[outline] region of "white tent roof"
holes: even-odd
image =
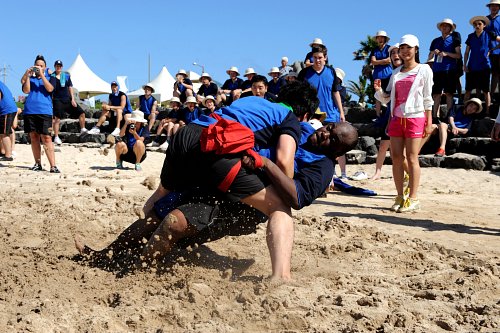
[[[170,100],[173,96],[173,87],[175,80],[169,72],[165,66],[163,66],[160,72],[157,77],[147,84],[152,86],[155,90],[154,96],[161,102]],[[129,98],[132,99],[144,94],[144,90],[141,88],[134,91],[128,93]]]
[[[73,85],[79,92],[80,98],[89,98],[87,97],[103,94],[107,94],[111,93],[111,88],[109,83],[103,80],[94,73],[87,65],[84,61],[80,54],[78,54],[75,60],[68,70],[70,74]]]
[[[117,78],[116,80],[119,86],[121,92],[128,93],[128,86],[127,88],[126,82],[127,76],[117,76]]]

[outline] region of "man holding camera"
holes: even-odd
[[[146,156],[145,140],[149,140],[150,134],[148,126],[143,125],[147,123],[147,121],[144,117],[144,112],[136,110],[131,113],[131,115],[125,122],[121,129],[119,134],[123,139],[123,141],[117,143],[115,147],[116,161],[116,167],[119,169],[123,169],[123,161],[130,163],[135,164],[135,171],[142,171],[141,162],[145,160]]]

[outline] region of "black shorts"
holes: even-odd
[[[136,164],[136,156],[133,150],[133,148],[129,147],[128,146],[128,150],[126,154],[121,154],[120,157],[121,160],[132,164]],[[145,159],[147,155],[146,151],[145,150],[144,154],[141,159],[140,162],[143,162]]]
[[[201,133],[204,127],[194,124],[190,124],[180,129],[172,138],[166,153],[165,159],[160,178],[162,186],[172,191],[182,192],[188,189],[198,187],[210,189],[216,189],[224,179],[231,168],[240,160],[241,156],[237,154],[229,155],[217,155],[212,152],[205,153],[201,151],[200,142]],[[225,198],[229,200],[236,201],[256,193],[264,189],[268,182],[265,176],[259,172],[253,172],[241,167],[229,189],[225,194]]]
[[[189,223],[197,229],[198,233],[194,236],[182,239],[178,242],[178,246],[182,248],[217,240],[226,236],[237,236],[255,233],[258,225],[267,221],[267,216],[255,209],[243,203],[239,202],[220,201],[213,198],[193,198],[191,202],[177,207],[184,215]]]
[[[31,115],[33,114],[27,115],[26,114],[23,116],[24,122],[24,132],[27,133],[35,132],[39,134],[46,135],[51,135],[52,121],[52,116],[50,115],[37,114]]]
[[[433,81],[434,83],[432,89],[432,94],[435,95],[443,93],[448,94],[453,94],[456,92],[457,88],[456,80],[457,76],[457,70],[451,70],[449,71],[442,71],[433,73]]]
[[[479,71],[470,71],[466,73],[466,84],[465,91],[471,91],[474,89],[478,89],[484,92],[489,92],[490,88],[490,69],[487,69]]]
[[[492,54],[489,56],[491,65],[492,66],[491,71],[493,75],[500,75],[500,54]]]
[[[5,115],[1,115],[0,118],[0,135],[9,135],[13,133],[12,125],[17,114],[17,112],[13,112]]]
[[[55,99],[53,101],[53,117],[56,118],[63,119],[68,117],[68,116],[73,119],[77,119],[85,111],[77,104],[76,108],[72,106],[71,101],[63,101]]]
[[[390,80],[390,77],[383,79],[381,79],[381,87],[384,92],[388,91],[387,90],[388,85]]]

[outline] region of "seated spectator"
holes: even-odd
[[[214,97],[210,95],[209,95],[205,97],[202,103],[205,108],[203,113],[206,115],[209,115],[217,110],[216,105],[215,106],[216,101]]]
[[[225,72],[231,77],[225,81],[222,87],[219,91],[219,95],[221,100],[225,105],[229,105],[240,97],[241,93],[241,88],[243,81],[239,76],[238,68],[233,66]]]
[[[293,69],[292,67],[288,65],[288,57],[284,56],[286,57],[282,57],[281,61],[281,65],[279,68],[279,73],[281,78],[285,78],[287,74],[291,71],[293,71]]]
[[[475,31],[469,35],[465,43],[467,45],[464,55],[464,71],[466,74],[466,84],[464,100],[469,100],[472,90],[475,88],[477,95],[481,90],[484,94],[486,116],[489,115],[490,99],[490,80],[491,64],[488,56],[493,47],[493,41],[500,41],[500,37],[491,31],[487,32],[483,30],[489,25],[490,21],[486,16],[475,16],[469,20]]]
[[[151,85],[143,85],[143,89],[146,94],[139,96],[139,110],[143,112],[145,117],[149,122],[149,130],[150,132],[156,120],[156,117],[158,113],[157,108],[158,104],[156,98],[151,95],[156,91]]]
[[[286,83],[290,83],[296,81],[298,76],[297,72],[291,71],[286,75],[285,79],[286,81]]]
[[[374,66],[373,67],[372,80],[372,86],[375,80],[381,80],[382,88],[383,91],[386,91],[392,72],[391,64],[390,60],[389,51],[390,46],[388,43],[390,38],[384,30],[380,30],[372,37],[376,42],[377,46],[372,50],[369,56],[370,60],[370,65]],[[381,114],[381,105],[380,101],[376,100],[375,109],[378,118]]]
[[[192,81],[189,79],[187,74],[185,70],[184,69],[180,69],[176,75],[176,82],[174,83],[173,90],[173,95],[174,97],[178,97],[180,99],[181,103],[184,103],[189,96],[193,96],[194,94]]]
[[[251,96],[251,88],[252,84],[251,82],[252,78],[256,75],[256,73],[254,69],[250,67],[245,70],[245,74],[243,75],[247,78],[246,79],[242,84],[241,89],[242,90],[241,97],[247,96]]]
[[[323,127],[323,123],[326,118],[326,112],[322,112],[318,107],[315,112],[311,117],[308,122],[312,127],[316,130],[322,127]]]
[[[202,113],[200,109],[197,106],[197,102],[195,97],[194,96],[190,96],[186,98],[185,106],[183,109],[179,110],[178,117],[178,119],[180,127],[184,126],[188,124],[194,120],[198,119]]]
[[[268,91],[273,94],[277,96],[279,95],[279,92],[282,86],[283,87],[286,83],[286,82],[284,78],[280,77],[280,70],[276,67],[272,67],[268,75],[272,77],[272,78],[273,79],[268,82]]]
[[[197,93],[197,101],[199,104],[203,102],[204,97],[209,96],[217,96],[219,88],[218,87],[212,80],[211,76],[207,73],[202,73],[200,80],[202,83]]]
[[[112,92],[113,93],[109,94],[108,103],[102,105],[102,112],[97,123],[88,133],[91,134],[100,134],[100,128],[107,118],[110,118],[109,125],[110,127],[115,126],[115,128],[110,135],[118,136],[120,132],[120,124],[122,124],[123,118],[127,118],[130,113],[132,112],[132,108],[129,100],[126,94],[121,91],[119,91],[119,87],[117,81],[111,81],[111,88]]]
[[[312,65],[314,61],[313,58],[313,53],[312,49],[320,47],[322,47],[324,48],[325,46],[320,38],[315,38],[312,43],[309,44],[311,48],[311,51],[307,53],[307,54],[304,60],[305,67],[308,67]],[[328,60],[327,59],[326,64],[328,64]]]
[[[123,161],[130,163],[135,164],[135,171],[142,171],[141,162],[145,160],[146,156],[145,141],[149,139],[150,135],[149,128],[145,125],[147,122],[142,111],[136,110],[135,109],[125,122],[120,131],[120,135],[124,140],[117,143],[115,147],[116,161],[116,167],[123,170]]]
[[[52,126],[54,134],[54,143],[59,145],[63,143],[59,137],[60,121],[63,117],[67,117],[68,113],[73,119],[79,119],[80,128],[80,133],[85,133],[88,131],[85,127],[85,111],[76,103],[70,74],[62,71],[63,65],[62,60],[57,60],[54,64],[55,70],[51,75],[55,80],[54,89],[52,93],[53,111],[53,124]]]
[[[442,121],[436,129],[439,131],[440,146],[438,150],[434,156],[441,157],[445,156],[445,148],[448,136],[448,132],[452,133],[453,136],[465,136],[469,131],[473,121],[473,116],[480,113],[482,110],[482,102],[477,98],[473,98],[465,102],[464,106],[460,106],[454,105],[451,110],[450,114],[448,118],[448,123]]]
[[[335,72],[339,80],[337,88],[339,92],[341,99],[341,103],[344,105],[346,101],[347,94],[347,90],[345,86],[343,84],[345,76],[345,72],[340,68],[335,68]]]
[[[157,134],[152,144],[153,147],[158,147],[165,149],[167,149],[170,142],[172,136],[176,133],[180,126],[178,122],[179,113],[181,105],[180,99],[177,97],[173,97],[170,101],[170,107],[171,109],[166,118],[162,119],[157,129]],[[160,137],[164,132],[166,136],[166,139],[164,143],[160,145]]]
[[[252,89],[251,87],[252,95],[254,96],[263,98],[269,101],[273,102],[277,100],[277,96],[269,92],[268,91],[268,83],[267,78],[261,75],[255,75],[252,79]]]

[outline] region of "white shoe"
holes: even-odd
[[[86,128],[82,128],[81,127],[80,134],[84,134],[89,132]]]
[[[54,143],[58,145],[61,145],[62,143],[61,139],[57,136],[54,138]]]
[[[151,145],[153,147],[158,147],[161,145],[158,143],[159,142],[153,141]]]
[[[169,144],[168,141],[165,141],[164,143],[159,146],[159,148],[163,149],[167,150],[165,149],[168,149]]]
[[[111,135],[115,136],[119,136],[120,132],[120,128],[115,128],[111,134]]]
[[[94,126],[91,130],[88,131],[88,134],[93,134],[91,135],[100,134],[100,130],[99,128]]]

